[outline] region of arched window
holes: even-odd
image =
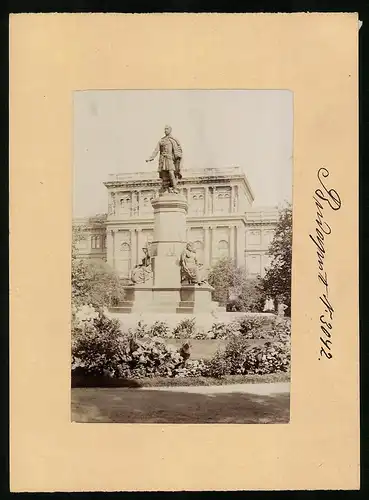
[[[131,261],[131,248],[130,244],[126,242],[122,242],[120,246],[120,251],[118,261],[118,269],[120,273],[124,276],[128,276],[130,271]]]
[[[91,248],[93,249],[97,249],[101,248],[101,241],[100,237],[101,236],[95,235],[91,237]]]
[[[130,247],[129,243],[125,242],[124,241],[121,245],[121,252],[123,256],[127,256],[125,255],[130,254]]]
[[[126,214],[126,215],[130,214],[131,204],[131,196],[130,194],[126,194],[120,198],[120,213],[122,214]]]
[[[227,241],[225,240],[221,240],[218,242],[217,249],[218,257],[221,258],[229,257],[229,245]]]

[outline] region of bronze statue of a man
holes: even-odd
[[[162,190],[163,192],[167,191],[177,193],[179,192],[177,188],[177,180],[182,178],[181,172],[182,150],[181,146],[178,140],[171,135],[172,128],[168,124],[165,128],[165,135],[161,138],[151,156],[145,161],[149,162],[154,160],[159,152],[159,163],[158,168],[159,176],[162,180]]]

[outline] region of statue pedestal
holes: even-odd
[[[189,312],[195,313],[210,313],[218,308],[218,304],[212,301],[211,295],[214,288],[209,285],[197,286],[199,285],[182,285],[180,292],[181,300],[177,312],[186,312],[182,310],[185,309]]]
[[[150,252],[152,260],[153,278],[153,283],[154,287],[175,288],[179,288],[181,283],[180,278],[180,267],[179,262],[180,256],[186,242],[186,216],[188,207],[186,199],[182,195],[167,193],[152,200],[152,204],[154,211],[154,230],[153,239]]]
[[[212,287],[208,285],[201,286],[195,285],[181,285],[180,268],[180,257],[186,243],[186,216],[188,207],[186,199],[182,195],[166,193],[152,200],[152,205],[154,209],[154,233],[150,251],[153,274],[152,284],[138,284],[125,287],[125,300],[117,308],[111,308],[112,311],[125,313],[144,312],[187,313],[210,312],[218,309],[218,304],[211,300]]]

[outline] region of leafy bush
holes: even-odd
[[[99,312],[82,319],[75,318],[72,335],[72,368],[80,367],[86,373],[92,375],[104,375],[112,377],[138,378],[159,376],[163,377],[198,376],[206,372],[206,363],[201,360],[191,360],[187,359],[190,355],[190,345],[186,344],[179,350],[157,338],[145,337],[143,333],[147,331],[146,325],[142,324],[133,332],[126,334],[121,333],[118,320],[108,318],[103,313]],[[161,328],[166,328],[166,324],[154,324],[154,331],[162,332]]]
[[[72,294],[72,303],[76,308],[90,303],[94,308],[103,308],[104,306],[115,305],[124,298],[124,292],[123,285],[117,274],[107,263],[100,259],[83,259],[79,258],[77,249],[78,243],[86,237],[82,226],[74,226],[72,234],[71,276]]]
[[[290,349],[289,342],[276,341],[274,342],[265,342],[263,345],[249,346],[246,337],[239,336],[235,336],[230,341],[223,352],[217,352],[209,364],[209,374],[214,377],[219,377],[227,375],[250,374],[271,374],[279,371],[284,372],[289,371],[290,367]]]
[[[119,376],[129,378],[138,378],[158,376],[170,377],[175,376],[176,369],[183,365],[183,359],[178,352],[173,346],[167,345],[161,341],[148,338],[144,340],[131,340],[130,343],[129,357],[127,362],[118,367]]]
[[[78,306],[86,304],[91,304],[95,307],[101,308],[113,304],[117,304],[124,296],[124,290],[117,274],[110,268],[108,264],[101,260],[95,259],[84,260],[82,259],[72,259],[72,273],[71,277],[72,291],[72,303]]]
[[[185,365],[178,367],[175,371],[175,377],[204,377],[209,376],[209,363],[206,361],[201,359],[199,360],[189,360]]]
[[[261,317],[259,316],[255,317],[245,316],[239,320],[239,327],[241,335],[245,338],[252,339],[269,339],[274,337],[273,330],[274,332],[275,322],[274,318],[266,317]]]
[[[196,335],[196,319],[194,318],[186,318],[182,320],[181,320],[175,328],[174,328],[172,336],[173,338],[180,339],[197,338]]]
[[[279,317],[275,318],[274,329],[274,335],[276,339],[278,339],[282,341],[289,341],[289,339],[291,335],[291,320],[288,318],[277,318]]]
[[[97,375],[114,374],[118,366],[127,360],[128,352],[129,348],[128,343],[128,339],[123,336],[120,330],[119,321],[114,319],[108,318],[101,312],[96,316],[82,320],[75,317],[72,329],[72,368],[80,366],[88,373]]]
[[[221,322],[213,324],[211,330],[207,333],[209,333],[208,338],[215,339],[225,339],[239,332],[239,324],[237,321],[233,321],[235,322],[225,323]]]
[[[142,322],[143,321],[138,321],[137,326],[128,329],[128,335],[133,338],[139,339],[144,338],[149,336],[150,332],[150,328],[147,324]]]
[[[239,295],[235,302],[236,310],[240,311],[249,312],[262,312],[264,307],[266,296],[263,287],[261,278],[259,276],[256,278],[247,278],[242,285]]]
[[[171,330],[167,323],[163,321],[157,321],[150,327],[149,336],[152,337],[168,338],[172,337],[171,332]]]
[[[156,321],[153,325],[149,326],[141,321],[139,321],[136,327],[132,328],[128,330],[129,335],[136,339],[153,338],[159,337],[160,338],[172,338],[171,330],[167,323],[162,321]]]
[[[284,320],[277,320],[273,331],[277,339],[272,342],[267,341],[262,345],[250,346],[250,339],[239,331],[240,325],[236,323],[215,323],[209,333],[217,338],[230,338],[224,351],[218,351],[210,361],[190,359],[191,345],[187,342],[178,349],[159,339],[159,335],[168,335],[169,327],[165,322],[156,322],[151,328],[140,322],[135,329],[126,333],[121,333],[119,321],[110,318],[90,307],[84,307],[73,311],[72,350],[72,367],[78,367],[88,374],[124,378],[167,377],[221,377],[226,375],[249,374],[270,374],[280,371],[288,371],[290,364],[289,335],[291,322]],[[250,321],[243,324],[244,328],[254,332],[257,324]],[[156,337],[152,337],[152,332],[157,333]]]

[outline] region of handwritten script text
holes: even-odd
[[[317,269],[318,267],[317,277],[319,282],[322,287],[322,291],[319,295],[319,299],[322,305],[322,310],[319,319],[320,351],[320,355],[328,359],[332,359],[332,340],[334,313],[334,309],[329,297],[329,284],[328,275],[325,266],[325,262],[327,257],[326,244],[326,239],[332,232],[331,226],[327,222],[324,210],[327,208],[334,211],[338,211],[341,207],[341,200],[339,195],[335,189],[329,189],[326,184],[328,184],[329,171],[323,167],[318,170],[317,176],[320,187],[316,189],[313,198],[316,208],[316,221],[315,234],[309,236],[315,246],[317,255]]]

